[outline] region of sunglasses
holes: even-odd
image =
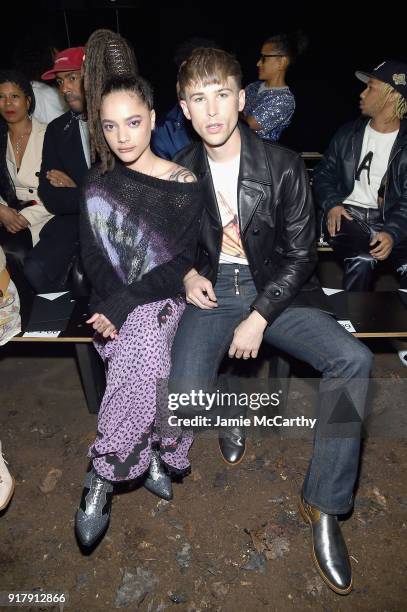
[[[284,57],[284,55],[282,54],[260,54],[260,60],[263,64],[265,62],[266,58],[273,57]]]

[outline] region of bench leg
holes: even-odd
[[[280,412],[283,412],[287,404],[290,380],[291,366],[288,358],[279,354],[271,354],[269,357],[269,371],[270,385],[274,392],[282,391],[280,398],[280,402],[279,406]]]
[[[89,413],[94,414],[98,413],[101,401],[105,390],[106,382],[104,365],[100,357],[92,344],[88,343],[77,343],[75,346],[78,365],[81,378],[82,384],[86,399]]]

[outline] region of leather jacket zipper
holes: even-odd
[[[240,295],[239,280],[239,269],[237,268],[235,268],[234,273],[234,279],[235,295]]]

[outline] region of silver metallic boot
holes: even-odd
[[[145,488],[154,494],[168,501],[169,501],[173,498],[172,483],[170,476],[165,471],[162,465],[157,451],[153,450],[151,454],[151,461],[147,476],[143,484]]]
[[[80,505],[75,517],[75,527],[78,538],[82,545],[88,547],[92,546],[106,530],[109,522],[111,511],[111,506],[113,494],[113,483],[99,476],[92,467],[86,474]]]

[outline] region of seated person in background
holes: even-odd
[[[42,147],[46,126],[30,117],[35,108],[35,100],[31,84],[25,76],[15,71],[0,71],[0,243],[6,254],[10,272],[17,282],[23,282],[23,268],[25,257],[30,251],[35,259],[41,231],[53,217],[41,202],[37,194],[38,174],[41,164]]]
[[[75,258],[79,251],[79,187],[90,165],[89,137],[85,112],[85,99],[82,84],[81,70],[84,54],[84,47],[65,49],[56,55],[53,68],[41,75],[44,80],[56,80],[59,89],[70,109],[48,125],[45,135],[39,185],[40,196],[49,212],[55,215],[46,233],[47,242],[43,254],[42,261],[27,261],[26,270],[37,292],[65,290],[67,286],[67,278]]]
[[[30,81],[34,92],[36,102],[33,117],[42,123],[47,124],[67,111],[68,107],[57,88],[41,81],[41,75],[54,59],[58,51],[55,43],[47,31],[38,31],[36,28],[36,32],[19,42],[17,47],[13,55],[13,63],[15,68],[25,74]]]
[[[20,305],[18,292],[15,285],[11,279],[8,271],[6,268],[6,258],[3,250],[0,246],[0,346],[6,344],[10,339],[21,331]]]
[[[380,261],[388,260],[393,268],[399,273],[402,289],[407,287],[407,121],[403,118],[407,111],[407,65],[397,61],[385,61],[370,72],[356,72],[356,76],[367,85],[362,92],[360,106],[363,117],[342,127],[333,138],[326,153],[314,172],[313,184],[317,202],[325,213],[331,246],[344,269],[344,290],[365,291],[370,289],[374,270]]]
[[[171,160],[180,151],[192,142],[194,131],[186,120],[178,100],[174,107],[165,115],[164,120],[159,122],[152,133],[151,146],[154,153],[164,159]],[[176,49],[174,57],[174,61],[178,69],[184,61],[188,59],[194,49],[199,48],[217,47],[216,43],[212,40],[206,38],[194,37],[184,41]],[[179,90],[177,82],[176,89],[178,98]]]
[[[305,49],[307,45],[307,38],[302,34],[277,34],[267,39],[262,46],[259,60],[257,64],[260,79],[248,85],[245,90],[246,100],[243,116],[250,128],[263,138],[272,141],[278,141],[283,131],[290,124],[295,108],[295,98],[286,83],[286,73],[288,68]]]
[[[4,253],[0,246],[0,346],[4,345],[13,336],[20,332],[19,298],[16,288],[6,268],[6,259]],[[15,484],[14,478],[10,474],[7,468],[6,462],[2,454],[2,445],[0,440],[0,512],[6,508],[10,501],[14,492]]]

